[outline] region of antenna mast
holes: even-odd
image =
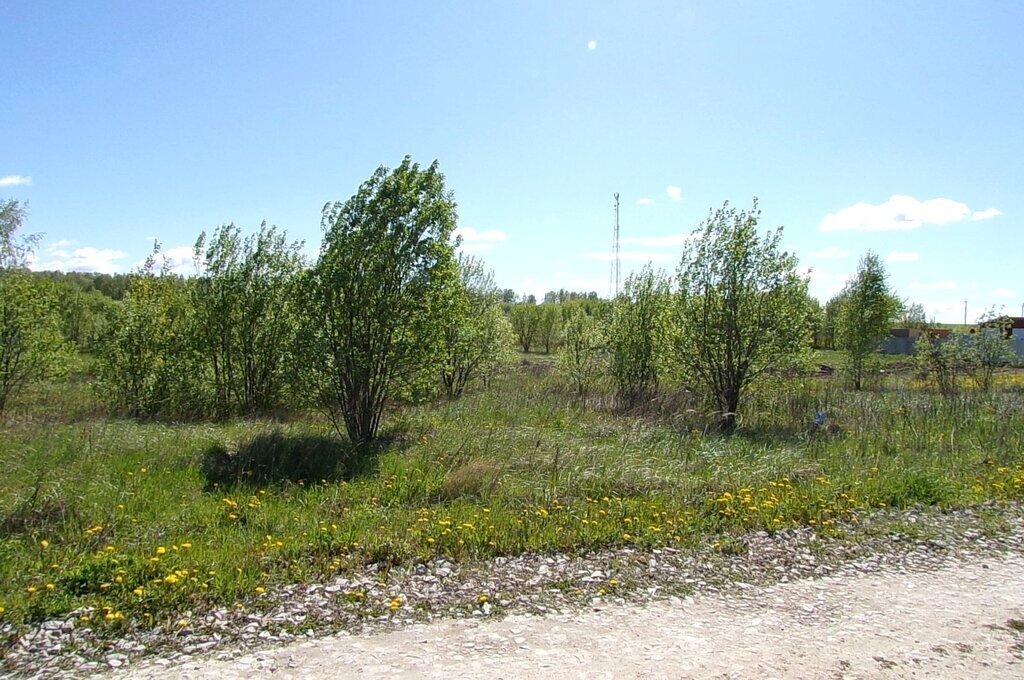
[[[617,298],[620,292],[621,276],[620,248],[619,199],[619,192],[614,193],[615,205],[615,217],[613,237],[613,252],[612,273],[614,280],[613,299]]]

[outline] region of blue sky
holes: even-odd
[[[250,231],[264,219],[318,250],[323,203],[346,198],[381,164],[395,166],[406,153],[424,165],[437,158],[456,197],[465,246],[493,267],[499,284],[527,293],[563,287],[608,292],[613,193],[620,192],[624,272],[649,261],[674,271],[685,236],[726,199],[742,208],[759,196],[763,228],[785,225],[784,242],[811,271],[811,291],[823,300],[839,289],[868,248],[884,256],[894,289],[942,321],[974,319],[994,305],[1018,314],[1024,302],[1021,161],[1024,156],[1024,50],[1019,39],[1024,4],[1017,2],[514,2],[347,3],[335,2],[48,2],[5,0],[0,5],[0,196],[29,203],[28,232],[45,232],[35,267],[125,272],[145,257],[155,236],[188,272],[190,247],[198,233],[231,221]]]

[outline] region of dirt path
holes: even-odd
[[[859,574],[779,585],[773,588],[738,588],[734,594],[673,601],[646,607],[615,607],[573,615],[453,621],[368,637],[342,635],[255,653],[229,661],[190,662],[178,668],[151,662],[126,672],[123,677],[146,678],[429,678],[587,677],[592,678],[854,678],[871,677],[1024,678],[1024,631],[1012,630],[1011,620],[1024,625],[1024,556],[1015,555],[926,572]]]

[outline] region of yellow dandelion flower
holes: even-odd
[[[156,554],[158,555],[162,555],[166,554],[167,551],[165,547],[161,546],[160,546],[156,548]]]
[[[255,591],[256,593],[261,595],[265,593],[265,589],[261,586],[256,586]]]
[[[135,596],[139,596],[140,597],[143,595],[144,591],[142,587],[136,587],[132,592]]]
[[[39,541],[39,545],[44,549],[48,548],[50,544],[49,543],[46,539]]]

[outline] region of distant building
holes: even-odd
[[[1024,339],[1024,317],[1018,316],[1000,316],[981,323],[978,326],[983,329],[992,329],[997,328],[1002,329],[1005,336]]]
[[[905,355],[915,354],[915,344],[920,337],[927,335],[933,338],[944,340],[950,336],[950,329],[892,328],[889,335],[881,350],[884,354]]]

